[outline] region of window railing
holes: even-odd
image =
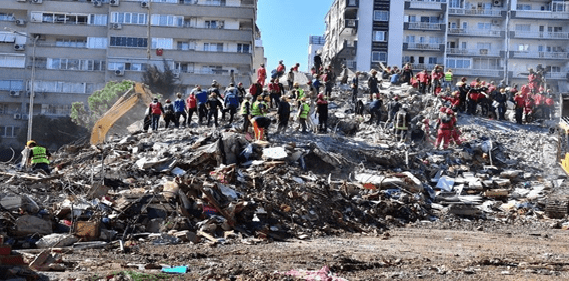
[[[442,24],[440,23],[419,22],[409,22],[409,29],[413,29],[432,30],[441,30]]]
[[[554,39],[569,39],[569,32],[544,32],[546,31],[540,32],[539,32],[517,31],[515,31],[515,37],[522,38],[533,38]]]

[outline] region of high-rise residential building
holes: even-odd
[[[127,79],[141,82],[145,69],[154,65],[163,70],[165,65],[172,69],[183,93],[198,83],[207,87],[215,80],[225,87],[231,79],[249,84],[251,80],[256,39],[260,43],[260,34],[256,26],[256,16],[257,0],[2,0],[0,7],[0,138],[9,140],[15,138],[20,130],[25,130],[32,79],[32,71],[35,96],[34,113],[56,117],[69,115],[71,103],[75,101],[85,101],[92,92],[101,88],[109,81]]]
[[[308,68],[306,69],[310,70],[314,65],[314,58],[316,55],[318,51],[322,52],[325,42],[325,40],[323,36],[310,36],[309,38],[308,53],[308,62],[307,64]]]
[[[453,70],[455,77],[462,76],[472,79],[478,77],[485,80],[498,82],[503,79],[510,84],[516,83],[520,84],[527,83],[527,73],[530,68],[537,70],[542,69],[549,87],[557,91],[569,91],[569,0],[378,0],[335,0],[332,5],[325,19],[326,25],[324,56],[325,61],[336,67],[345,62],[353,70],[367,71],[372,68],[377,68],[380,62],[386,65],[400,67],[406,63],[410,63],[415,71],[426,69],[430,70],[437,64]]]

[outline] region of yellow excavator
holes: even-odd
[[[146,108],[152,101],[152,93],[144,83],[134,82],[133,86],[124,93],[114,104],[95,124],[92,130],[90,142],[93,144],[98,144],[104,142],[110,131],[117,131],[117,133],[124,133],[127,127],[136,121],[143,120],[144,118]]]

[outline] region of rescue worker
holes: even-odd
[[[317,95],[316,108],[316,112],[318,115],[318,131],[324,134],[327,130],[328,110],[328,102],[324,99],[324,95],[321,93]]]
[[[260,84],[261,88],[263,88],[267,77],[267,75],[264,63],[261,63],[260,66],[257,71],[257,84]]]
[[[243,83],[241,82],[239,82],[237,88],[238,95],[239,101],[239,103],[242,103],[247,92],[243,86]]]
[[[51,156],[50,152],[45,148],[38,145],[34,140],[29,140],[26,145],[29,150],[27,161],[27,165],[31,164],[32,171],[38,170],[42,170],[49,174],[51,173],[49,166],[50,162],[49,159]]]
[[[539,117],[543,119],[544,117],[545,99],[544,95],[542,91],[540,91],[532,96],[535,103],[535,111],[536,113],[539,112]]]
[[[450,97],[442,97],[443,100],[450,102],[451,106],[451,107],[454,111],[458,111],[458,110],[460,103],[460,92],[458,91],[453,91],[455,92],[451,93]]]
[[[551,90],[548,90],[546,94],[544,110],[544,119],[549,120],[551,120],[554,111],[555,103],[553,98],[552,97]]]
[[[401,76],[402,76],[402,82],[405,83],[410,84],[411,80],[413,77],[413,71],[411,66],[410,63],[406,63],[404,67],[403,68]]]
[[[463,113],[466,111],[467,111],[467,98],[469,89],[468,88],[468,84],[462,81],[457,83],[459,94],[460,92],[460,100],[459,107],[459,111]]]
[[[298,102],[297,104],[297,108],[300,108],[301,103],[301,99],[306,97],[306,95],[304,91],[296,81],[294,84],[294,88],[296,92],[296,98]]]
[[[377,72],[375,69],[372,69],[371,72],[371,76],[368,80],[367,82],[370,93],[370,100],[373,99],[373,94],[375,93],[379,93],[379,81],[377,77],[376,78]]]
[[[206,103],[206,107],[208,111],[207,122],[208,120],[207,124],[208,128],[210,126],[210,122],[212,117],[214,118],[214,124],[216,129],[218,126],[218,109],[223,110],[221,102],[219,101],[215,92],[212,92],[209,99],[208,99]]]
[[[505,88],[501,88],[495,97],[495,101],[497,102],[498,120],[502,121],[505,120],[506,104],[508,99]]]
[[[448,149],[448,147],[452,131],[452,125],[453,127],[452,118],[448,113],[443,115],[443,117],[439,118],[437,122],[438,130],[437,135],[437,139],[435,143],[435,148],[438,149],[442,140],[443,143],[443,149]]]
[[[325,86],[325,93],[326,97],[330,98],[331,97],[332,89],[334,85],[336,80],[336,76],[332,68],[332,66],[328,66],[327,70],[325,74],[324,82]]]
[[[224,113],[228,111],[229,111],[230,117],[229,124],[233,123],[235,114],[239,105],[239,100],[238,96],[237,89],[235,88],[233,83],[230,83],[228,88],[225,90],[224,95],[224,104],[225,106]]]
[[[433,95],[436,96],[440,93],[441,89],[441,80],[442,80],[444,76],[441,66],[437,65],[436,65],[431,74],[431,80],[433,91]]]
[[[453,74],[451,69],[450,68],[445,72],[444,77],[444,81],[443,88],[452,88]]]
[[[261,84],[257,82],[252,84],[251,84],[249,88],[249,92],[252,96],[253,100],[256,100],[258,96],[262,94],[263,90],[263,88]]]
[[[268,134],[268,130],[271,123],[271,121],[269,118],[262,116],[258,116],[251,119],[251,123],[253,124],[253,128],[255,133],[255,139],[258,140],[263,140],[265,139],[267,134]]]
[[[407,136],[407,133],[409,129],[410,125],[410,116],[408,112],[407,112],[409,105],[407,104],[403,104],[395,116],[395,123],[394,121],[395,133],[396,137],[399,136],[399,140],[400,142],[404,142]]]
[[[270,103],[269,101],[270,108],[278,108],[278,104],[280,100],[281,94],[281,90],[278,81],[278,79],[271,79],[269,84],[268,86],[270,98]]]
[[[197,112],[197,100],[194,93],[192,92],[186,100],[186,107],[188,119],[187,117],[187,124],[188,128],[190,126],[193,115],[193,114]]]
[[[450,139],[457,145],[461,145],[462,143],[462,141],[460,139],[460,132],[457,127],[456,125],[457,121],[455,113],[452,109],[448,108],[446,111],[446,112],[450,117],[451,115],[451,129],[452,127]]]
[[[358,96],[358,92],[359,78],[360,72],[358,71],[356,71],[354,78],[353,78],[351,83],[352,95],[352,99],[351,99],[353,104],[356,104]]]
[[[425,95],[429,80],[429,76],[426,69],[423,70],[416,75],[416,79],[418,80],[419,86],[419,90],[423,95],[424,93]]]
[[[276,69],[277,76],[277,80],[282,77],[282,76],[286,70],[286,68],[283,63],[283,60],[280,60]]]
[[[183,100],[182,95],[179,91],[177,94],[177,98],[174,102],[175,125],[176,128],[179,128],[180,121],[180,117],[182,116],[185,118],[182,122],[183,125],[186,126],[187,120],[186,107],[184,99]]]
[[[381,112],[382,105],[383,101],[382,101],[379,93],[378,92],[375,96],[374,94],[374,100],[370,103],[369,110],[370,108],[371,117],[369,121],[370,124],[372,124],[374,119],[376,119],[376,125],[380,125],[382,113]]]
[[[264,116],[264,111],[267,109],[265,109],[262,95],[260,95],[256,98],[258,99],[254,102],[253,103],[251,107],[251,113],[252,117],[263,116]]]
[[[401,107],[401,103],[398,101],[399,97],[398,95],[394,95],[392,99],[387,105],[388,113],[388,123],[391,122],[393,122],[396,114],[399,110]],[[391,92],[390,92],[391,94],[393,93]]]
[[[277,110],[278,120],[278,127],[277,132],[282,133],[286,133],[287,127],[288,129],[288,124],[290,117],[291,108],[290,104],[285,96],[282,96],[280,102],[279,106]]]
[[[207,111],[206,104],[208,99],[208,95],[206,91],[202,90],[200,86],[196,84],[196,88],[191,92],[194,93],[197,101],[198,119],[198,124],[201,125],[203,124],[203,120],[207,118]]]
[[[514,98],[515,108],[515,115],[516,123],[521,124],[522,124],[523,113],[525,106],[525,101],[523,97],[521,92],[518,92]]]
[[[287,78],[288,88],[290,92],[293,89],[294,77],[295,76],[292,67],[287,74]]]
[[[164,110],[164,118],[163,116],[165,123],[165,129],[168,129],[169,127],[170,122],[173,122],[175,127],[179,127],[179,124],[180,123],[176,122],[174,111],[174,107],[170,100],[168,99],[167,99],[163,108]]]
[[[307,101],[306,97],[302,97],[304,98],[299,99],[300,103],[299,113],[298,119],[299,117],[299,122],[302,127],[302,129],[301,133],[305,134],[309,133],[307,129],[307,121],[310,110],[310,106],[308,102]]]
[[[162,105],[158,100],[158,98],[154,98],[152,103],[150,103],[149,108],[149,113],[150,111],[152,125],[151,125],[153,133],[154,132],[158,130],[159,122],[161,116],[164,112],[164,109]]]
[[[243,121],[243,132],[247,134],[248,130],[252,113],[251,112],[251,102],[252,96],[250,93],[245,95],[245,99],[241,104],[241,109],[240,113],[242,116],[244,120]]]
[[[532,93],[536,93],[539,87],[541,80],[540,82],[538,74],[534,72],[533,68],[531,68],[529,69],[528,80],[528,85],[529,89]]]

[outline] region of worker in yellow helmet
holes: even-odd
[[[45,148],[38,145],[34,140],[29,140],[26,145],[29,149],[28,160],[28,164],[32,164],[32,170],[42,170],[49,174],[50,170],[49,166],[50,162],[49,159],[51,156],[50,152]]]

